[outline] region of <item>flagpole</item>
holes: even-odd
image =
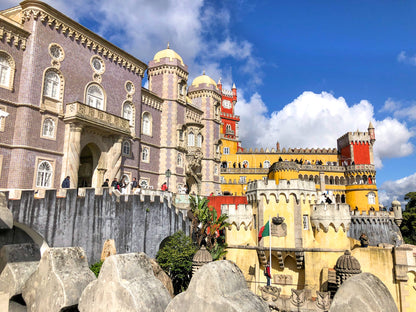
[[[271,216],[269,216],[269,262],[270,270],[270,274],[271,276],[272,262],[271,245]]]

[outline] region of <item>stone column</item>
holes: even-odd
[[[107,169],[106,176],[111,182],[115,177],[119,179],[120,179],[121,174],[120,170],[122,157],[121,158],[122,146],[123,138],[119,137],[118,137],[114,139],[113,144],[110,148],[107,153]]]
[[[320,190],[321,192],[325,192],[326,188],[325,190],[325,174],[324,172],[320,172]]]
[[[61,182],[66,176],[70,176],[71,188],[76,188],[78,183],[78,173],[80,162],[80,156],[81,150],[80,141],[81,143],[82,126],[72,123],[66,125],[65,130],[64,153],[62,168]]]

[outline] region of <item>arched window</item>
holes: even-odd
[[[183,157],[181,153],[178,153],[177,156],[177,164],[178,166],[182,166],[183,162]]]
[[[231,125],[229,124],[227,124],[226,127],[226,134],[229,133],[233,132],[232,131]]]
[[[142,115],[142,133],[150,136],[152,133],[152,124],[151,117],[150,113],[147,113],[147,112]]]
[[[142,150],[142,158],[141,156],[142,161],[147,162],[149,162],[149,148],[147,147],[143,147]]]
[[[44,83],[44,88],[43,92],[44,96],[46,96],[54,99],[59,100],[60,90],[60,78],[58,74],[53,70],[48,70],[45,72]]]
[[[133,107],[133,106],[131,102],[125,102],[123,106],[123,118],[129,120],[129,124],[132,128],[134,125]]]
[[[102,110],[104,109],[104,93],[102,89],[99,85],[93,84],[87,88],[86,104],[92,107]]]
[[[123,144],[123,150],[122,148],[123,155],[130,155],[131,149],[131,145],[129,141],[124,141]]]
[[[202,147],[202,144],[203,138],[201,134],[198,134],[197,137],[197,147]]]
[[[42,132],[42,136],[49,137],[53,138],[54,136],[55,124],[52,118],[46,118],[43,123]]]
[[[263,168],[270,168],[270,161],[269,160],[265,160],[263,163]]]
[[[249,162],[246,160],[245,160],[242,162],[243,168],[249,168]]]
[[[368,192],[368,204],[375,204],[375,197],[376,197],[374,192],[370,192],[369,194]]]
[[[0,86],[8,88],[10,85],[11,69],[12,71],[11,65],[9,61],[7,56],[3,54],[0,54]]]
[[[190,132],[188,135],[188,146],[194,146],[195,144],[195,140],[193,132]]]
[[[52,165],[47,161],[43,161],[38,165],[36,183],[36,187],[43,187],[47,188],[51,187],[51,180],[53,172],[52,167]]]

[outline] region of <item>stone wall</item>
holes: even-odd
[[[59,247],[80,246],[85,250],[90,264],[99,261],[103,244],[106,239],[114,239],[116,243],[117,253],[144,252],[154,258],[162,240],[180,230],[189,235],[190,227],[189,219],[184,219],[182,212],[176,213],[171,204],[170,193],[155,191],[147,194],[118,196],[109,193],[109,189],[102,189],[102,194],[96,194],[95,189],[85,189],[85,196],[78,196],[77,189],[69,189],[57,195],[57,190],[47,190],[41,198],[36,197],[33,190],[22,191],[18,199],[8,199],[8,206],[12,213],[15,221],[26,225],[39,233],[51,247]]]

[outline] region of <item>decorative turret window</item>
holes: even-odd
[[[223,150],[223,154],[226,155],[230,154],[230,152],[229,147],[224,147]]]
[[[368,192],[368,204],[373,205],[377,202],[375,200],[376,198],[375,194],[374,192],[370,192],[369,194]]]
[[[188,146],[195,146],[195,138],[193,132],[190,132],[188,135]]]
[[[203,138],[201,134],[198,134],[197,137],[197,147],[202,147],[202,144]]]
[[[150,151],[149,147],[142,147],[141,160],[144,162],[148,163],[150,158]]]
[[[269,160],[265,160],[263,163],[263,168],[270,168],[270,161]]]

